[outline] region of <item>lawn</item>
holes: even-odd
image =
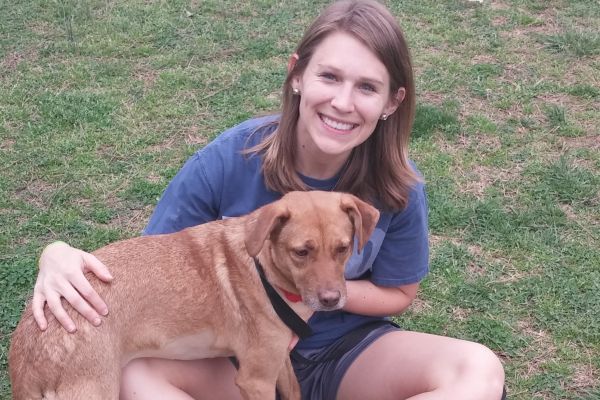
[[[410,153],[427,180],[430,209],[431,270],[413,307],[397,319],[405,328],[480,341],[498,353],[505,366],[510,399],[600,399],[600,13],[597,0],[497,0],[472,1],[396,0],[387,2],[402,25],[411,47],[417,79],[418,107]],[[163,1],[57,0],[0,1],[0,288],[0,399],[10,399],[6,357],[9,339],[35,281],[38,257],[45,244],[60,239],[87,250],[140,233],[163,189],[187,157],[223,130],[251,116],[276,111],[288,57],[307,25],[326,1],[217,0]]]

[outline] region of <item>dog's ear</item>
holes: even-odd
[[[350,194],[343,194],[341,201],[341,207],[349,216],[353,224],[355,233],[358,239],[358,251],[360,252],[371,235],[372,234],[379,219],[380,212],[374,207],[355,196]]]
[[[251,257],[255,257],[261,250],[265,241],[274,230],[280,228],[281,225],[290,218],[290,212],[283,202],[275,202],[262,207],[251,214],[245,224],[245,245],[248,252]]]

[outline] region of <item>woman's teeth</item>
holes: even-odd
[[[337,130],[341,130],[345,131],[353,129],[355,126],[355,124],[346,123],[334,120],[329,118],[325,116],[321,116],[322,121],[327,125],[332,128]]]

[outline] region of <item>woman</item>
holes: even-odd
[[[281,115],[247,121],[227,131],[189,159],[165,191],[144,233],[167,233],[207,221],[245,214],[291,190],[321,189],[351,192],[376,205],[382,212],[377,228],[363,252],[353,255],[346,268],[348,299],[343,311],[314,314],[309,323],[316,334],[298,343],[291,355],[305,399],[459,399],[496,400],[502,398],[504,374],[500,361],[490,350],[476,343],[399,329],[381,317],[401,313],[415,298],[420,281],[428,272],[427,209],[424,187],[407,155],[408,141],[414,116],[415,92],[409,53],[400,28],[387,9],[374,1],[340,1],[327,8],[310,26],[289,62]],[[235,368],[230,359],[187,360],[137,359],[124,368],[121,399],[167,398],[172,399],[239,399],[240,393],[234,384]],[[81,271],[90,270],[103,280],[111,279],[106,267],[89,254],[59,242],[48,246],[43,252],[33,300],[35,318],[42,329],[46,327],[43,309],[45,302],[64,327],[72,333],[76,328],[59,303],[62,296],[96,326],[108,311],[105,304],[91,288]]]

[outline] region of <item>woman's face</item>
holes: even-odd
[[[299,117],[297,130],[300,159],[307,156],[312,159],[345,162],[352,149],[365,141],[373,132],[382,114],[392,114],[404,97],[404,88],[391,95],[390,90],[390,76],[385,66],[369,48],[349,34],[341,32],[335,32],[326,37],[316,49],[304,72],[292,79],[292,87],[300,91]],[[291,58],[292,67],[295,60]]]

